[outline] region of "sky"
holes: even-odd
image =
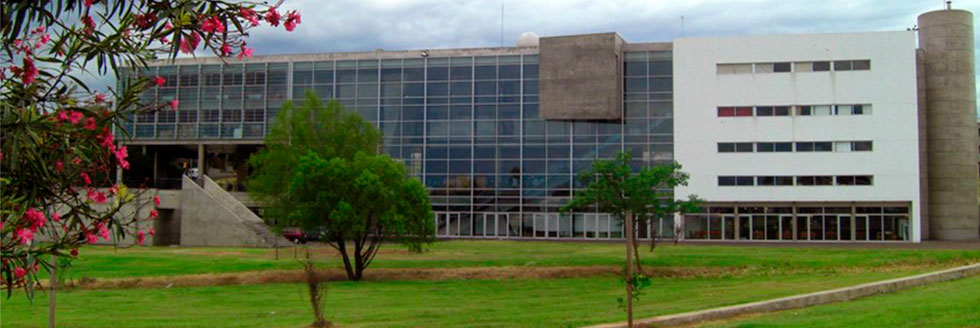
[[[913,27],[919,14],[944,8],[944,0],[648,0],[584,1],[580,0],[550,1],[515,0],[286,0],[281,10],[300,10],[303,22],[292,32],[264,25],[251,31],[248,41],[258,55],[356,51],[488,47],[503,45],[512,47],[521,33],[530,32],[545,36],[608,32],[616,32],[629,42],[649,42],[670,41],[678,37],[884,31],[904,30]],[[965,9],[980,15],[980,0],[954,0],[952,8]],[[112,79],[96,78],[102,83],[108,84]]]

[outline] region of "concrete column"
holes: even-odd
[[[205,173],[205,167],[204,163],[205,159],[205,148],[204,144],[199,144],[198,147],[198,160],[197,164],[198,170],[198,179],[203,180],[203,177]]]
[[[969,11],[948,9],[925,13],[918,17],[920,47],[924,58],[926,107],[926,130],[927,140],[929,219],[931,237],[940,240],[980,240],[980,214],[978,210],[978,144],[974,51],[973,16]]]

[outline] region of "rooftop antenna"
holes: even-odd
[[[504,18],[504,4],[502,0],[501,5],[501,9],[500,30],[500,37],[499,35],[500,41],[500,47],[504,46],[503,42]]]
[[[681,30],[681,37],[685,36],[684,35],[684,16],[682,15],[680,16]]]
[[[951,5],[952,1],[951,0],[947,0],[946,2],[945,0],[945,9],[947,10],[951,10]]]

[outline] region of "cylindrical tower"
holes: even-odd
[[[947,9],[924,13],[918,17],[919,45],[924,57],[928,172],[929,224],[931,239],[944,240],[980,240],[980,215],[978,211],[978,142],[974,49],[973,16],[969,11]]]

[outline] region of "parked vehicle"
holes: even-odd
[[[300,244],[305,244],[306,242],[313,241],[320,239],[321,233],[313,232],[306,232],[299,228],[290,227],[292,228],[284,228],[282,234],[283,237],[292,242]]]

